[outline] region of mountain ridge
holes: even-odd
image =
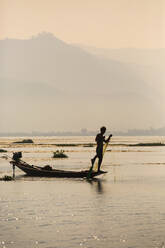
[[[18,129],[20,125],[18,125],[20,118],[17,108],[26,112],[24,119],[26,120],[21,120],[22,126],[28,129],[27,120],[31,119],[32,130],[38,129],[39,122],[42,129],[47,120],[51,119],[51,123],[47,124],[51,131],[54,126],[64,128],[67,124],[72,128],[79,128],[83,125],[89,128],[96,128],[102,124],[102,119],[108,125],[110,124],[120,129],[125,128],[148,126],[152,121],[154,113],[157,119],[151,124],[156,126],[161,119],[162,122],[159,100],[159,92],[156,94],[149,83],[149,79],[134,67],[120,61],[116,61],[106,58],[100,58],[82,49],[66,43],[50,34],[44,33],[27,40],[6,40],[0,41],[0,53],[3,55],[0,60],[0,91],[5,96],[0,100],[6,110],[0,111],[1,115],[5,116],[6,120],[0,126],[1,130],[6,128],[6,122],[11,123],[11,116],[15,116],[14,124]],[[57,116],[52,115],[54,107]],[[16,107],[13,109],[13,101]],[[65,124],[65,118],[69,120]]]

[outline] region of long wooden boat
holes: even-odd
[[[30,165],[27,163],[19,159],[13,160],[9,162],[15,167],[15,166],[22,170],[23,171],[29,176],[46,177],[58,177],[77,178],[81,178],[88,177],[89,173],[89,170],[77,171],[73,171],[61,170],[53,169],[49,166],[42,167],[38,166]],[[90,174],[90,178],[92,178],[99,175],[107,173],[108,172],[103,171],[97,172],[92,171]]]

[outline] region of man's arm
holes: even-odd
[[[111,137],[112,137],[112,134],[110,134],[108,138],[105,140],[104,138],[105,143],[108,143],[109,142]]]

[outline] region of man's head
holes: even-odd
[[[104,134],[106,131],[106,127],[104,126],[100,128],[101,133]]]

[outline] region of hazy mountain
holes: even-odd
[[[129,65],[129,69],[133,72],[137,74],[142,80],[146,82],[157,91],[164,96],[165,94],[165,89],[164,85],[165,77],[164,65],[165,61],[165,48],[159,49],[140,49],[132,48],[110,49],[106,49],[91,47],[92,46],[77,45],[77,47],[81,47],[83,50],[88,52],[102,59],[102,58],[107,59],[114,60]]]
[[[165,48],[159,49],[143,49],[131,48],[111,49],[96,48],[94,47],[75,44],[75,46],[82,48],[83,50],[88,52],[99,57],[103,57],[109,59],[111,59],[126,63],[136,64],[149,66],[161,66],[164,64],[165,58]]]
[[[43,33],[28,40],[18,40],[8,39],[0,41],[0,103],[2,107],[0,113],[2,120],[0,124],[0,129],[8,131],[39,130],[70,130],[79,129],[83,127],[94,129],[104,124],[114,128],[118,128],[147,127],[151,125],[157,125],[164,122],[161,108],[162,104],[161,91],[155,89],[153,85],[157,83],[155,78],[155,72],[151,72],[153,76],[151,85],[150,78],[150,72],[144,67],[107,58],[90,53],[76,46],[67,44],[48,33]]]

